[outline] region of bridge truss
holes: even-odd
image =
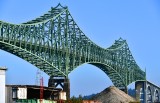
[[[17,56],[29,62],[46,73],[50,76],[63,77],[68,77],[68,74],[72,71],[77,67],[85,63],[91,64],[99,68],[106,73],[116,87],[122,88],[137,80],[145,80],[145,72],[143,72],[137,64],[133,57],[126,41],[121,38],[115,41],[113,45],[105,49],[100,47],[94,43],[88,38],[86,36],[80,29],[74,20],[69,11],[67,7],[64,7],[59,4],[55,8],[52,7],[50,11],[42,16],[39,17],[34,20],[29,21],[21,24],[13,24],[1,21],[0,22],[0,49],[4,50]]]

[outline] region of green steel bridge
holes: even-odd
[[[21,24],[14,24],[0,21],[0,49],[4,50],[17,56],[29,62],[46,73],[52,77],[66,77],[67,79],[69,73],[79,66],[85,63],[93,65],[97,67],[106,73],[116,87],[122,88],[127,86],[131,83],[138,80],[145,80],[145,72],[141,70],[141,69],[137,64],[133,57],[126,41],[121,38],[117,40],[115,40],[114,44],[107,48],[102,48],[97,45],[88,38],[86,36],[81,30],[78,26],[69,12],[68,7],[64,7],[59,4],[55,8],[52,7],[50,11],[42,16],[39,17],[34,20],[29,21]]]

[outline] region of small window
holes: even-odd
[[[12,97],[13,99],[17,99],[17,90],[19,89],[15,88],[12,88]]]

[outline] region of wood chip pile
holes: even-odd
[[[94,100],[97,100],[103,103],[124,103],[135,102],[135,99],[131,97],[127,94],[117,88],[113,86],[111,86],[107,88],[101,92],[94,96]]]

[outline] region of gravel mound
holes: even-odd
[[[117,88],[113,86],[111,86],[107,88],[106,89],[99,93],[94,96],[94,100],[97,100],[103,103],[124,103],[135,102],[135,99],[131,97],[127,94]]]

